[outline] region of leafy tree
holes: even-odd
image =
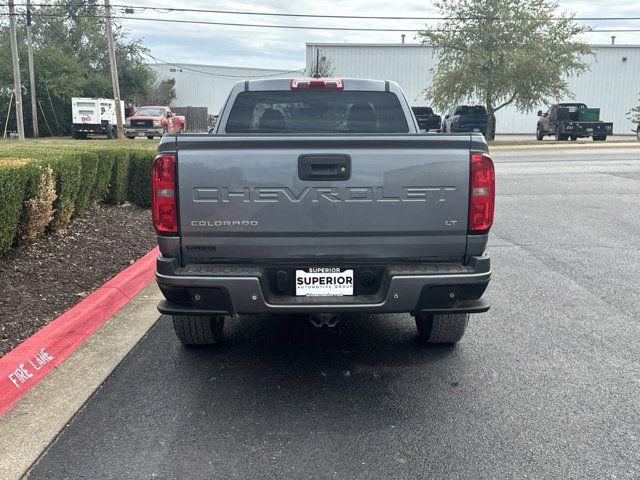
[[[175,84],[176,82],[175,78],[169,78],[156,82],[156,83],[147,95],[141,96],[135,99],[135,103],[140,106],[145,105],[170,105],[176,98]]]
[[[71,97],[80,96],[109,98],[113,97],[107,42],[104,32],[104,11],[99,0],[54,0],[33,8],[34,65],[38,100],[43,108],[39,112],[41,134],[49,133],[41,111],[43,111],[53,135],[68,132],[71,121]],[[136,97],[147,95],[154,86],[155,76],[142,57],[146,51],[139,40],[127,40],[121,27],[116,26],[114,32],[121,93],[123,100],[132,102]],[[13,84],[8,17],[3,15],[0,19],[0,106],[7,105]],[[23,91],[25,129],[29,135],[31,124],[26,38],[26,17],[20,14],[16,17],[17,23],[19,52]],[[15,129],[15,120],[12,116],[9,129]],[[5,119],[6,107],[3,108],[0,118]],[[6,13],[5,7],[0,13]],[[22,8],[17,13],[24,13]]]
[[[334,76],[335,68],[333,64],[330,59],[325,56],[320,52],[317,57],[314,57],[313,62],[312,68],[307,71],[307,76],[312,76],[317,73],[324,78]]]
[[[629,119],[630,118],[632,122],[638,124],[637,129],[638,132],[640,132],[640,105],[638,105],[630,110],[626,115],[630,115]]]
[[[437,0],[435,4],[445,18],[436,28],[423,30],[419,34],[423,43],[434,47],[438,60],[426,94],[435,106],[443,110],[453,105],[470,101],[479,101],[485,105],[489,118],[486,138],[493,141],[495,134],[495,112],[513,103],[520,111],[530,111],[540,104],[571,95],[567,82],[567,77],[580,74],[587,69],[586,57],[593,52],[589,45],[579,40],[579,35],[590,29],[576,23],[571,14],[556,14],[557,4],[541,0]]]

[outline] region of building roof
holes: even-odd
[[[327,42],[326,43],[320,42],[306,42],[305,45],[308,46],[347,47],[429,47],[429,45],[424,45],[420,43],[361,43]],[[592,47],[597,48],[640,48],[640,44],[591,44]]]

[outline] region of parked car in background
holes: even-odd
[[[449,132],[453,133],[464,132],[479,132],[485,135],[486,133],[488,117],[485,106],[479,105],[474,106],[464,105],[458,105],[449,110],[445,115],[442,124],[442,132]]]
[[[138,136],[145,136],[149,139],[153,139],[156,136],[161,136],[166,133],[173,134],[181,133],[185,129],[186,123],[185,117],[173,114],[169,107],[163,106],[144,106],[136,109],[135,114],[126,119],[124,130],[127,138],[132,139]]]
[[[432,130],[439,131],[441,127],[441,116],[434,113],[431,107],[417,106],[412,106],[411,108],[415,116],[418,123],[419,129],[428,132]]]
[[[600,108],[590,108],[586,105],[582,103],[560,103],[551,106],[546,113],[538,110],[538,119],[536,129],[536,137],[539,141],[543,140],[544,136],[554,136],[556,141],[576,140],[580,138],[592,137],[594,141],[605,141],[608,135],[613,133],[613,122],[604,122],[599,119],[600,112]]]
[[[72,123],[71,134],[74,139],[86,139],[89,134],[105,135],[111,139],[115,139],[117,135],[116,124],[117,124],[115,107],[116,103],[114,99],[98,98],[72,97]],[[121,112],[123,119],[125,114],[124,102],[121,100]]]
[[[489,303],[481,298],[491,278],[490,258],[484,253],[493,219],[495,190],[493,165],[482,134],[422,135],[403,93],[395,81],[303,78],[242,81],[235,85],[222,111],[213,134],[163,137],[152,170],[152,213],[161,254],[157,260],[157,281],[166,299],[159,304],[159,311],[172,317],[175,332],[182,344],[218,344],[226,317],[247,314],[308,314],[315,326],[334,326],[342,312],[379,313],[406,312],[414,315],[419,336],[429,343],[455,343],[463,336],[470,314],[488,311]]]

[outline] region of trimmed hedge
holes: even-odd
[[[84,214],[90,202],[96,183],[99,164],[99,159],[97,154],[92,152],[83,152],[80,154],[81,172],[80,185],[76,199],[74,208],[75,212],[75,216],[80,216]]]
[[[53,204],[57,197],[55,180],[52,168],[44,162],[40,161],[31,161],[25,168],[27,176],[24,205],[20,222],[20,240],[33,240],[44,234],[47,227],[53,218]]]
[[[114,162],[114,158],[111,149],[94,149],[93,151],[98,157],[98,166],[94,188],[91,196],[93,200],[101,201],[105,200],[109,191],[109,185]]]
[[[57,197],[53,204],[54,212],[53,219],[50,225],[51,230],[56,233],[61,233],[69,226],[73,215],[81,180],[81,155],[77,154],[66,154],[60,158],[47,161],[53,170],[56,183],[56,191]]]
[[[44,234],[47,228],[56,233],[61,233],[67,228],[74,217],[84,214],[91,201],[102,201],[119,205],[127,201],[145,208],[150,206],[150,172],[155,153],[151,148],[130,148],[128,144],[105,146],[94,143],[56,142],[35,142],[19,143],[4,143],[0,155],[0,255],[4,253],[16,242],[32,240]]]
[[[11,246],[16,237],[25,193],[25,186],[27,178],[27,172],[25,166],[28,160],[18,159],[7,159],[5,160],[0,160],[0,199],[2,199],[2,210],[0,213],[0,254],[5,253]]]
[[[114,160],[110,178],[108,192],[104,201],[110,204],[119,205],[123,203],[126,199],[128,183],[129,153],[128,151],[113,151],[113,158]]]
[[[151,169],[155,156],[154,152],[150,152],[145,150],[132,150],[130,153],[127,197],[130,202],[141,207],[149,208],[151,204]]]

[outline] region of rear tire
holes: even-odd
[[[152,140],[154,139],[154,136],[152,135],[147,135],[147,139]]]
[[[427,313],[415,315],[415,321],[419,337],[424,341],[428,343],[447,344],[454,344],[461,340],[465,332],[469,317],[469,313],[455,314],[433,314]]]
[[[116,139],[117,137],[117,133],[115,127],[109,127],[108,129],[107,127],[106,135],[108,139]]]
[[[544,133],[541,126],[539,124],[536,129],[536,140],[541,141],[542,141],[544,137]]]
[[[606,141],[607,136],[605,135],[601,135],[597,136],[593,136],[593,141]]]
[[[555,134],[555,140],[558,141],[565,141],[568,139],[568,135],[560,133],[560,128],[558,127],[556,127]]]
[[[571,141],[576,141],[578,137],[574,135],[570,136]]]
[[[173,324],[175,333],[181,343],[187,346],[204,345],[212,345],[219,344],[222,338],[224,325],[225,317],[211,316],[183,315],[173,315]]]

